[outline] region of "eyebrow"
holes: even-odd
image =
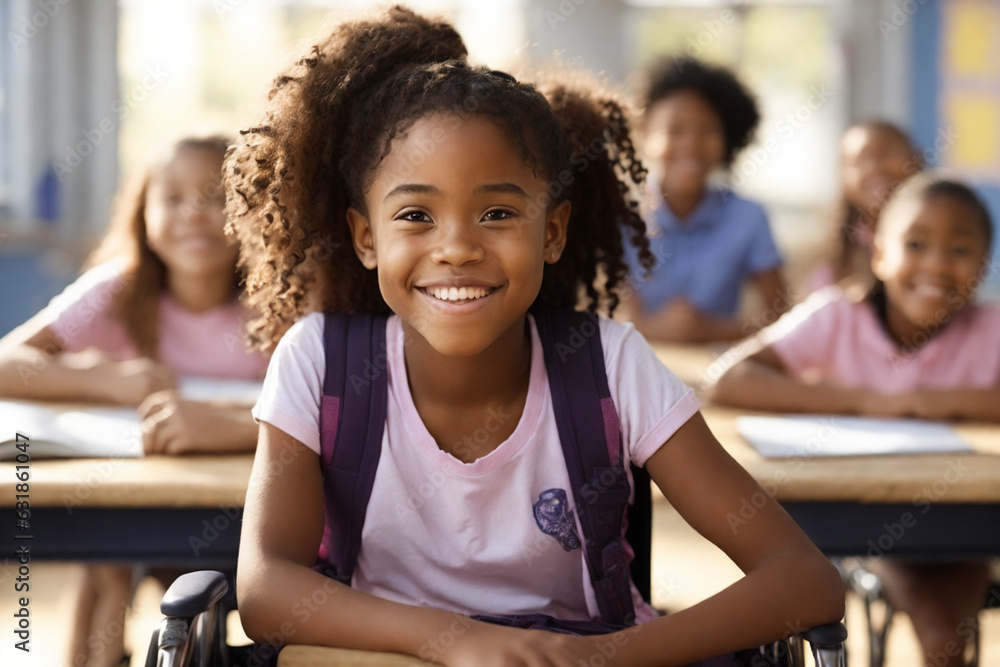
[[[416,194],[425,194],[439,196],[444,194],[440,189],[432,185],[412,183],[405,183],[395,187],[386,194],[384,200],[403,195]],[[477,195],[482,194],[513,194],[526,198],[530,197],[523,188],[514,183],[507,182],[483,185],[475,188],[473,193]]]
[[[494,193],[505,194],[512,194],[527,198],[529,197],[526,191],[515,183],[507,182],[502,183],[483,185],[474,189],[474,194]]]
[[[388,192],[384,198],[386,200],[397,196],[411,194],[427,194],[439,196],[443,194],[441,190],[431,185],[411,183],[405,183],[397,186]]]

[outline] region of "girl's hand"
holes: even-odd
[[[98,372],[99,376],[96,382],[103,386],[105,397],[114,402],[125,405],[138,405],[151,394],[162,390],[176,388],[176,381],[172,371],[168,367],[149,358],[139,358],[121,362],[104,360],[97,362],[93,369]]]
[[[681,341],[692,340],[701,329],[704,318],[688,299],[680,297],[673,300],[656,318],[662,331],[666,332],[672,340]]]
[[[575,667],[592,664],[615,665],[614,651],[600,651],[604,645],[615,646],[606,636],[582,637],[544,631],[504,627],[474,621],[465,632],[457,636],[449,648],[442,648],[440,655],[420,656],[430,658],[449,667]]]
[[[884,394],[860,389],[852,391],[856,391],[858,395],[859,407],[858,413],[864,416],[888,418],[900,418],[913,415],[914,411],[911,396],[906,394]]]
[[[166,390],[149,395],[138,408],[142,431],[145,454],[181,454],[232,449],[229,445],[234,433],[238,433],[247,420],[235,414],[236,408],[226,407],[183,399],[176,390]],[[242,412],[249,416],[250,408],[241,408]]]
[[[955,419],[961,411],[956,405],[955,396],[950,392],[918,390],[909,395],[912,416],[922,419],[938,421],[943,421]]]

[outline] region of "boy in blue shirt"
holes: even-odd
[[[644,100],[645,149],[652,173],[649,183],[655,209],[649,221],[650,246],[658,261],[647,282],[637,270],[633,280],[635,291],[627,306],[637,329],[649,339],[679,342],[733,341],[776,319],[789,305],[781,272],[781,258],[771,235],[766,213],[760,204],[742,198],[727,188],[710,185],[709,176],[718,168],[730,168],[738,152],[748,144],[760,118],[754,98],[731,72],[692,60],[668,58],[657,63],[649,72]],[[764,299],[764,311],[747,324],[737,319],[740,291],[745,281],[752,280]]]

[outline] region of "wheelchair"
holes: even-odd
[[[229,647],[225,640],[226,617],[233,604],[234,596],[226,597],[230,585],[222,572],[205,570],[183,574],[169,588],[161,601],[161,612],[164,616],[158,630],[153,633],[146,658],[146,667],[260,667],[260,659],[250,659],[247,647]],[[846,628],[841,622],[810,629],[761,649],[749,661],[732,667],[805,667],[806,642],[810,647],[816,667],[846,667],[844,643],[847,636]],[[631,577],[644,599],[651,600],[652,511],[653,505],[650,478],[644,469],[631,467],[635,485],[635,501],[628,511],[626,538],[636,554],[630,565]],[[417,658],[402,657],[398,667],[414,667],[425,664]]]
[[[228,590],[227,578],[221,572],[206,570],[187,573],[178,578],[166,592],[161,603],[161,613],[165,614],[159,628],[152,635],[146,660],[145,667],[248,667],[246,647],[230,647],[225,642],[225,628],[227,608],[221,604]],[[842,623],[835,623],[811,629],[772,645],[753,658],[747,667],[805,667],[805,642],[809,644],[817,667],[846,667],[843,643],[848,633]],[[426,664],[414,658],[407,658],[399,664],[411,666]]]
[[[887,597],[881,578],[866,568],[863,562],[846,562],[838,560],[836,564],[841,573],[847,591],[856,595],[862,601],[867,628],[869,651],[869,667],[884,667],[887,639],[896,610]],[[980,663],[981,642],[978,624],[969,628],[973,634],[971,643],[972,651],[968,663],[969,667],[977,667]],[[986,594],[983,609],[1000,608],[1000,582],[993,581]]]

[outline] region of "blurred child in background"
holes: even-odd
[[[841,142],[841,188],[842,194],[836,238],[830,245],[834,251],[807,277],[806,294],[836,283],[848,288],[856,285],[864,291],[872,285],[871,260],[872,242],[879,213],[889,198],[902,181],[923,167],[922,159],[907,134],[896,125],[887,121],[874,120],[855,123],[846,130]]]
[[[225,235],[224,193],[221,187],[221,170],[228,139],[214,137],[181,139],[145,167],[120,193],[108,234],[87,263],[88,270],[39,314],[0,340],[0,383],[6,396],[31,399],[108,402],[138,407],[146,453],[179,454],[253,450],[258,430],[247,405],[195,402],[181,398],[176,390],[178,376],[260,380],[266,370],[267,358],[259,352],[248,353],[241,341],[247,314],[240,300],[239,277],[236,270],[238,246]],[[107,632],[110,625],[121,622],[131,593],[131,568],[114,565],[81,566],[74,585],[75,613],[66,665],[116,666],[124,660],[123,634]]]
[[[986,207],[967,186],[928,171],[905,182],[884,210],[874,232],[871,269],[876,281],[867,296],[853,298],[836,286],[815,293],[757,336],[757,350],[736,360],[709,391],[714,401],[746,408],[786,412],[812,412],[919,418],[933,420],[966,419],[1000,422],[1000,307],[973,304],[975,292],[987,273],[993,231]],[[891,604],[909,615],[929,665],[964,665],[963,648],[971,634],[966,630],[984,601],[989,579],[985,561],[953,563],[917,563],[887,558],[873,563],[871,568],[881,575]]]
[[[640,333],[653,340],[700,342],[739,339],[751,330],[737,318],[741,288],[747,280],[754,282],[767,307],[779,315],[787,302],[781,272],[782,260],[771,235],[767,215],[761,206],[711,182],[712,173],[730,168],[739,151],[749,143],[760,118],[754,98],[732,73],[687,58],[661,60],[649,70],[643,102],[644,149],[652,171],[648,186],[656,208],[648,223],[650,244],[657,261],[649,281],[634,279],[635,292],[628,304],[628,312]]]

